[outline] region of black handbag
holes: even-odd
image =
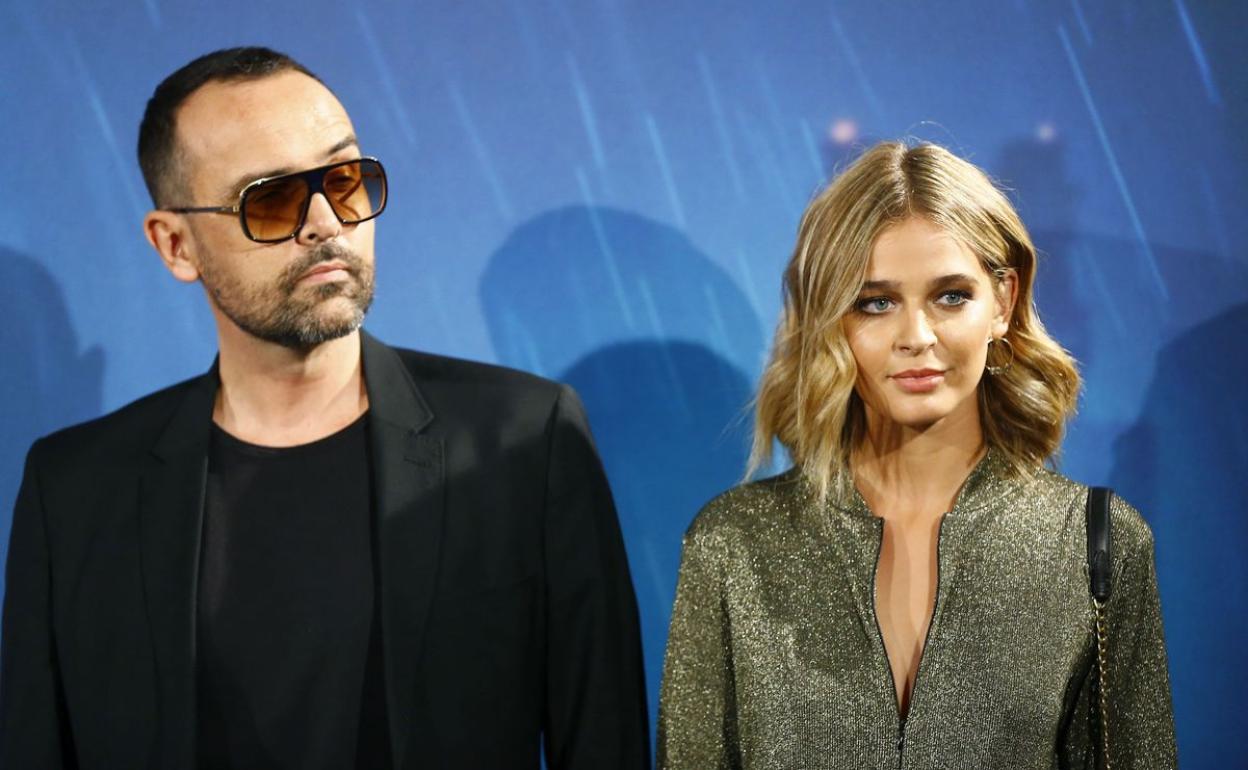
[[[1110,739],[1107,721],[1108,686],[1107,681],[1107,656],[1108,650],[1106,608],[1112,586],[1110,502],[1114,493],[1108,487],[1089,487],[1086,505],[1087,555],[1090,593],[1094,613],[1095,641],[1096,645],[1090,704],[1090,715],[1092,743],[1098,758],[1096,767],[1110,770]]]

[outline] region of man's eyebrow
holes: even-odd
[[[345,137],[328,149],[325,154],[326,158],[334,155],[349,147],[358,146],[358,142],[357,138],[353,133]]]
[[[240,195],[243,189],[256,180],[269,178],[291,173],[297,170],[289,167],[278,167],[259,172],[250,172],[236,178],[227,190],[226,198],[235,199]],[[324,156],[327,159],[349,147],[358,146],[357,137],[353,134],[349,134],[337,142],[325,151]]]
[[[285,174],[293,170],[286,167],[279,167],[260,172],[249,172],[236,178],[227,189],[227,197],[232,198],[237,198],[243,189],[255,181]]]
[[[964,273],[953,273],[934,278],[929,281],[929,287],[937,287],[961,283],[974,283],[974,278]],[[870,280],[863,283],[862,291],[877,291],[896,292],[900,287],[900,282],[888,280]]]

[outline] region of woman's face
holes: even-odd
[[[951,235],[923,218],[913,217],[884,231],[876,240],[869,259],[866,280],[855,305],[844,317],[844,326],[858,369],[857,391],[866,406],[869,427],[882,428],[891,425],[922,431],[941,423],[979,430],[977,387],[984,373],[989,340],[1005,334],[1015,291],[1015,276],[1008,272],[998,287],[976,257]]]

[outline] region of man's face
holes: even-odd
[[[317,194],[310,201],[305,223],[295,238],[275,244],[255,243],[246,237],[236,216],[188,215],[187,257],[196,267],[219,324],[228,323],[255,337],[296,349],[307,349],[357,330],[372,300],[374,284],[374,221],[351,225],[341,225],[323,195]],[[328,89],[303,73],[288,71],[253,81],[207,84],[190,96],[177,113],[177,129],[187,196],[192,205],[233,205],[243,187],[255,179],[307,169],[360,156],[352,125],[343,107]]]

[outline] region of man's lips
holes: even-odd
[[[926,368],[907,370],[890,375],[890,379],[894,380],[902,390],[912,393],[921,393],[933,390],[943,382],[945,371]]]
[[[331,262],[321,263],[304,273],[299,279],[298,283],[318,283],[344,279],[350,276],[350,270],[344,262]]]

